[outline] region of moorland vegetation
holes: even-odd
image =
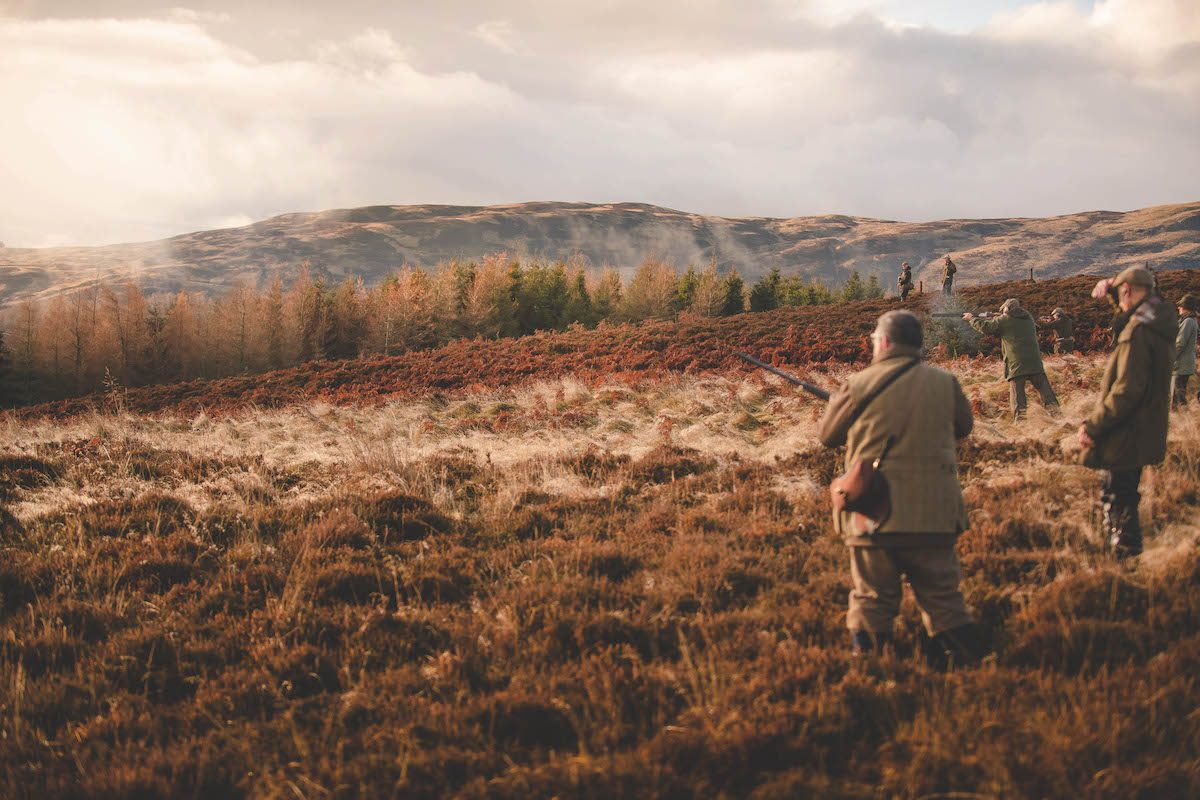
[[[972,526],[959,540],[966,598],[981,621],[992,653],[983,663],[942,673],[922,661],[913,599],[896,625],[894,651],[880,658],[852,659],[844,626],[848,556],[830,530],[826,488],[842,457],[815,442],[818,401],[769,375],[728,370],[733,344],[787,364],[821,385],[838,385],[864,355],[862,337],[887,300],[710,321],[718,329],[693,350],[664,323],[455,345],[427,353],[308,366],[308,383],[292,384],[296,369],[271,376],[102,393],[82,403],[32,407],[0,418],[0,789],[2,797],[797,797],[1003,797],[1180,798],[1200,795],[1200,554],[1200,407],[1172,413],[1168,458],[1143,480],[1147,552],[1130,568],[1112,561],[1095,532],[1096,475],[1071,461],[1075,424],[1093,402],[1103,359],[1098,352],[1045,358],[1065,413],[1053,418],[1034,405],[1022,426],[1008,420],[1007,391],[996,359],[930,354],[960,377],[978,419],[958,456]],[[962,302],[991,307],[1005,297],[1076,309],[1086,351],[1103,347],[1104,307],[1042,283],[983,287]]]
[[[1068,463],[1057,447],[1071,426],[1032,411],[1028,428],[1011,427],[994,368],[965,360],[955,365],[982,420],[960,455],[972,526],[960,541],[967,599],[983,622],[995,655],[982,665],[941,675],[920,662],[912,603],[896,630],[897,652],[881,660],[853,661],[845,649],[846,551],[829,531],[825,485],[841,462],[812,439],[818,405],[772,379],[699,377],[589,384],[567,379],[449,400],[397,401],[373,409],[319,404],[222,418],[89,414],[68,421],[8,422],[4,432],[3,642],[0,646],[0,757],[4,796],[613,796],[919,796],[967,789],[983,796],[1186,797],[1197,790],[1195,676],[1200,660],[1200,558],[1196,557],[1200,417],[1175,414],[1168,462],[1151,473],[1145,504],[1149,551],[1134,570],[1118,568],[1091,531],[1095,475]],[[1083,413],[1099,371],[1097,358],[1047,360],[1069,416]],[[812,376],[827,384],[846,375],[840,367]]]

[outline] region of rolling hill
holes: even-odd
[[[132,279],[149,291],[219,291],[239,279],[254,283],[278,269],[287,277],[308,262],[313,271],[337,279],[353,275],[372,283],[404,264],[431,267],[446,260],[468,260],[499,251],[550,261],[580,253],[594,266],[609,264],[628,273],[650,254],[682,265],[716,260],[722,270],[736,267],[751,281],[775,267],[840,282],[853,270],[877,275],[889,286],[901,260],[913,263],[917,279],[931,283],[939,279],[939,257],[949,252],[960,266],[960,285],[984,284],[1021,277],[1034,267],[1040,277],[1070,276],[1084,272],[1110,272],[1135,262],[1159,269],[1194,268],[1200,261],[1200,202],[1161,206],[1123,213],[1096,211],[1043,219],[952,220],[910,223],[836,215],[789,218],[726,218],[700,215],[637,203],[602,204],[542,202],[488,207],[454,206],[379,206],[282,215],[243,227],[189,233],[160,241],[89,247],[30,249],[0,248],[0,306],[28,297],[44,297],[100,281],[114,283]]]

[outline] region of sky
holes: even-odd
[[[198,0],[185,7],[139,0],[0,0],[0,240],[12,247],[115,243],[244,224],[281,213],[382,204],[487,205],[530,201],[641,202],[710,215],[787,217],[832,213],[901,220],[1055,215],[1095,209],[1124,210],[1200,199],[1200,3],[1195,0],[1073,0],[1031,3],[1014,0],[524,0],[445,0],[432,2]]]

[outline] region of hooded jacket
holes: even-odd
[[[1005,379],[1010,381],[1016,378],[1044,373],[1038,342],[1036,325],[1029,312],[1017,305],[1012,305],[1007,312],[993,319],[970,319],[971,326],[983,334],[994,334],[1000,337],[1005,367]]]
[[[1082,425],[1095,444],[1083,453],[1081,461],[1086,466],[1108,469],[1129,469],[1161,462],[1165,456],[1170,402],[1170,379],[1175,361],[1175,341],[1177,330],[1177,314],[1173,306],[1158,296],[1151,296],[1132,309],[1106,362],[1099,400]]]

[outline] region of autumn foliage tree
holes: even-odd
[[[107,375],[111,385],[131,386],[259,372],[316,360],[396,354],[439,346],[457,339],[514,337],[541,331],[672,318],[682,314],[710,317],[795,305],[826,303],[839,299],[824,284],[774,270],[754,284],[748,295],[738,270],[721,274],[714,259],[700,272],[691,266],[681,275],[671,264],[652,256],[641,263],[626,282],[612,265],[594,269],[579,253],[562,262],[523,261],[500,252],[477,261],[447,262],[430,271],[404,264],[373,287],[352,276],[336,282],[306,262],[289,284],[277,273],[259,287],[239,281],[213,297],[191,290],[147,296],[135,283],[89,286],[40,302],[30,300],[11,307],[5,321],[8,374],[3,383],[6,405],[96,391]]]

